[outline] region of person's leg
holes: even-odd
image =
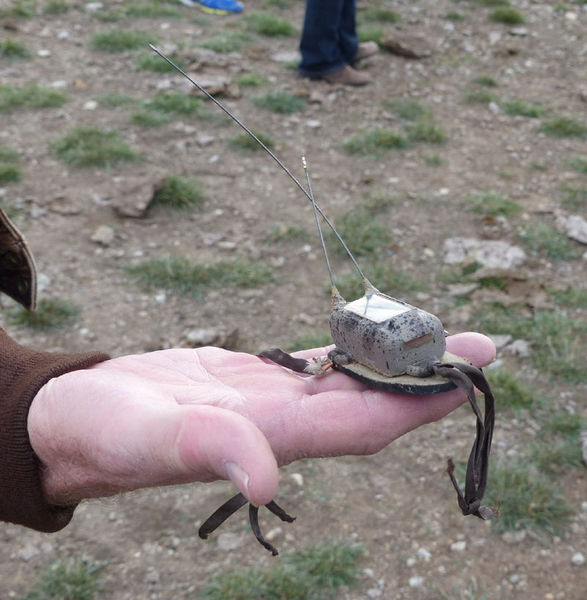
[[[341,15],[339,33],[339,49],[342,56],[347,64],[351,64],[359,52],[359,39],[356,32],[356,0],[344,0]]]
[[[347,63],[340,49],[340,29],[343,10],[349,0],[306,0],[306,9],[302,34],[300,44],[302,59],[298,70],[301,75],[319,77],[323,75],[335,72],[345,67]],[[353,4],[356,0],[350,0]]]

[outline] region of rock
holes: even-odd
[[[97,12],[103,8],[103,3],[99,2],[92,2],[85,4],[84,8],[86,12],[93,13]]]
[[[66,196],[57,196],[50,202],[49,206],[49,210],[56,213],[67,216],[72,215],[81,214],[81,206],[77,202]]]
[[[530,345],[527,341],[519,339],[514,341],[503,349],[520,358],[528,358],[531,354],[531,350]]]
[[[126,177],[122,181],[118,182],[116,187],[117,195],[112,201],[112,206],[117,215],[124,217],[137,218],[141,218],[145,217],[153,197],[155,187],[161,183],[161,179],[158,178],[158,173],[144,173],[136,176]]]
[[[512,336],[508,334],[496,334],[489,336],[495,345],[497,350],[504,348],[512,340]]]
[[[581,566],[585,565],[586,560],[584,554],[581,552],[575,552],[572,557],[571,561],[574,566]]]
[[[94,110],[98,107],[98,103],[97,102],[93,100],[88,100],[90,101],[85,102],[83,106],[83,110],[86,110],[90,111]]]
[[[583,462],[587,467],[587,430],[581,432],[582,452],[582,458]],[[587,503],[586,501],[584,510],[586,510],[587,512]]]
[[[478,284],[474,283],[468,284],[452,284],[448,286],[448,291],[449,295],[454,296],[467,296],[469,295],[478,288]]]
[[[570,238],[583,244],[587,244],[587,220],[578,215],[572,215],[568,216],[559,216],[557,219],[557,225],[558,229]]]
[[[211,345],[228,349],[235,349],[238,342],[239,332],[238,328],[227,330],[207,328],[189,330],[182,339],[182,344],[188,347],[194,348]]]
[[[394,54],[402,56],[406,58],[421,59],[432,55],[432,50],[427,40],[421,37],[394,32],[386,36],[381,40],[380,45],[388,51]]]
[[[267,541],[271,542],[283,535],[283,529],[280,527],[275,527],[271,529],[264,536]]]
[[[409,578],[409,586],[413,588],[421,588],[424,582],[424,578],[421,576],[416,575]]]
[[[36,545],[32,543],[29,543],[18,551],[18,555],[23,561],[28,562],[40,554],[40,551]]]
[[[509,531],[502,533],[502,539],[505,543],[510,544],[516,544],[520,543],[526,539],[526,533],[525,529],[520,531],[512,531],[514,532]]]
[[[453,552],[464,552],[464,549],[465,551],[467,545],[466,541],[462,540],[458,541],[451,544],[450,549]]]
[[[230,532],[223,532],[218,536],[217,541],[218,548],[223,551],[232,551],[237,549],[245,545],[246,541],[246,537],[242,534],[238,534]]]
[[[47,49],[40,49],[37,51],[37,55],[42,58],[47,58],[51,56],[51,51]]]
[[[426,561],[424,562],[429,562],[431,558],[431,553],[427,550],[423,548],[419,548],[417,552],[417,557],[420,559]]]
[[[481,240],[474,238],[450,238],[445,240],[444,245],[444,262],[447,264],[455,264],[463,262],[468,259],[473,260],[489,267],[494,267],[504,269],[512,269],[521,265],[524,261],[526,257],[524,251],[520,248],[502,241],[488,240]]]
[[[147,573],[145,577],[145,582],[153,585],[154,584],[159,583],[160,579],[160,575],[158,571],[153,567],[149,567],[147,571]]]
[[[290,479],[295,482],[298,486],[302,487],[304,483],[304,479],[302,474],[300,473],[291,473],[290,475]]]
[[[206,77],[200,77],[197,82],[212,95],[216,97],[221,97],[233,99],[237,99],[241,97],[240,85],[233,82],[225,75],[213,75]],[[200,96],[201,92],[192,86],[190,88],[190,93]]]
[[[115,235],[114,229],[107,225],[100,225],[94,232],[91,237],[91,240],[94,242],[104,246],[109,246],[113,242]]]
[[[317,120],[311,119],[306,121],[306,127],[310,128],[311,129],[317,129],[321,127],[321,122]]]
[[[523,37],[527,36],[529,32],[527,28],[523,27],[516,27],[509,30],[509,33],[514,36]]]
[[[206,147],[210,145],[214,142],[216,138],[214,136],[208,135],[202,135],[197,137],[196,142],[198,146],[202,147]]]

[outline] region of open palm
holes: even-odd
[[[197,349],[176,349],[111,359],[89,369],[67,373],[48,382],[35,397],[29,415],[29,433],[33,447],[44,466],[43,485],[48,499],[55,503],[68,503],[85,498],[109,495],[142,487],[230,478],[246,497],[257,505],[265,504],[274,498],[278,484],[278,467],[300,458],[375,453],[403,434],[423,424],[442,418],[466,399],[459,390],[430,396],[416,396],[375,391],[340,373],[333,372],[322,378],[301,376],[255,356],[209,347]],[[479,334],[469,333],[446,338],[448,350],[482,367],[492,361],[496,349],[489,339]],[[325,349],[313,349],[296,354],[306,358],[325,354]]]

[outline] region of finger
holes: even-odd
[[[469,360],[477,367],[482,367],[488,365],[495,359],[496,353],[495,345],[491,339],[482,334],[474,332],[466,332],[447,337],[447,350],[455,355],[460,356]]]
[[[266,504],[274,498],[278,485],[278,467],[269,443],[259,429],[247,419],[231,411],[209,406],[201,406],[191,407],[178,407],[181,414],[176,444],[178,464],[185,470],[185,475],[189,480],[190,474],[197,474],[201,480],[230,479],[244,496],[256,505]]]

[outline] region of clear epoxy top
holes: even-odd
[[[373,294],[368,296],[366,295],[345,305],[344,309],[377,323],[380,323],[412,309],[414,307],[380,294]]]

